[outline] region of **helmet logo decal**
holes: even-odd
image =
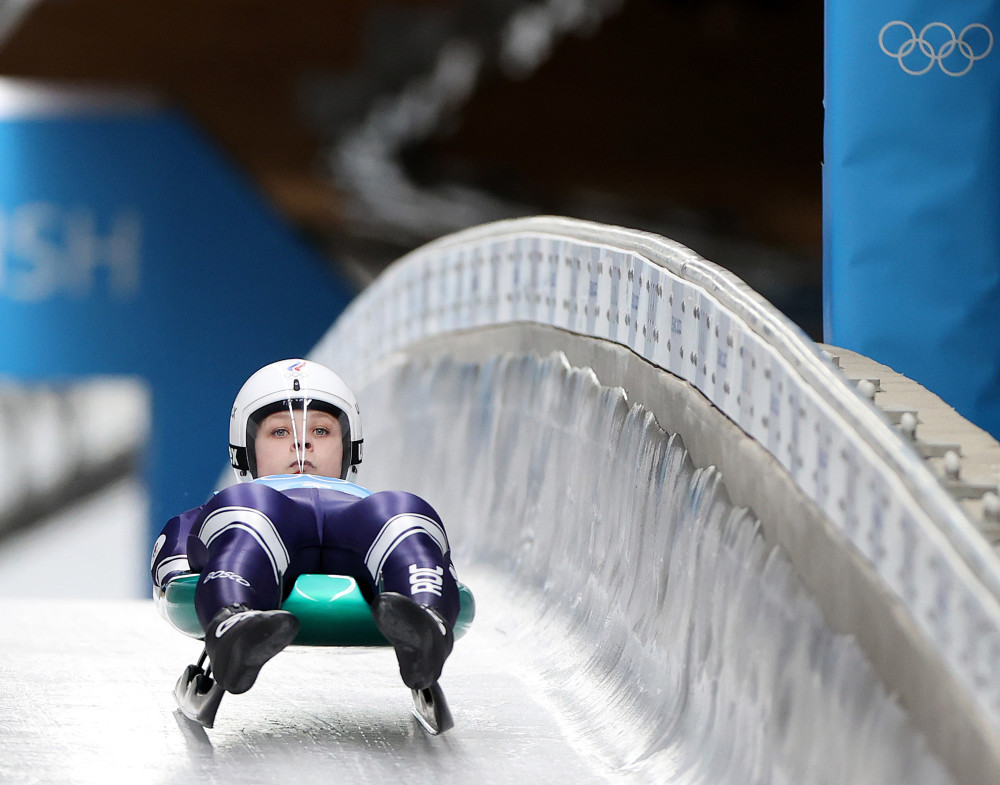
[[[306,361],[302,360],[299,360],[286,368],[290,375],[297,375],[304,372]]]

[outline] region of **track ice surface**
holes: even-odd
[[[409,691],[403,686],[390,649],[288,648],[265,666],[251,692],[223,699],[213,730],[194,725],[176,711],[171,691],[184,666],[197,659],[201,644],[176,632],[157,615],[150,600],[3,600],[0,630],[0,783],[280,783],[284,785],[381,782],[475,783],[548,782],[596,783],[609,781],[603,771],[562,735],[558,718],[519,674],[518,657],[504,631],[505,620],[491,613],[492,599],[477,592],[478,614],[471,632],[457,643],[442,680],[457,726],[445,735],[430,738],[411,715]]]

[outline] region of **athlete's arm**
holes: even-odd
[[[168,522],[154,544],[151,565],[151,577],[156,593],[161,593],[169,581],[181,574],[191,571],[186,551],[187,541],[197,510],[192,510],[175,517]]]

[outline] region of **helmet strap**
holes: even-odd
[[[292,426],[293,437],[299,474],[305,473],[307,427],[308,409],[310,400],[303,395],[302,402],[301,439],[297,427],[291,398],[287,401],[288,409]]]

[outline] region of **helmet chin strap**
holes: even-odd
[[[301,426],[301,439],[297,428],[291,398],[287,401],[289,413],[292,425],[293,437],[299,474],[305,474],[305,469],[306,453],[307,423],[309,399],[303,396],[302,417]]]

